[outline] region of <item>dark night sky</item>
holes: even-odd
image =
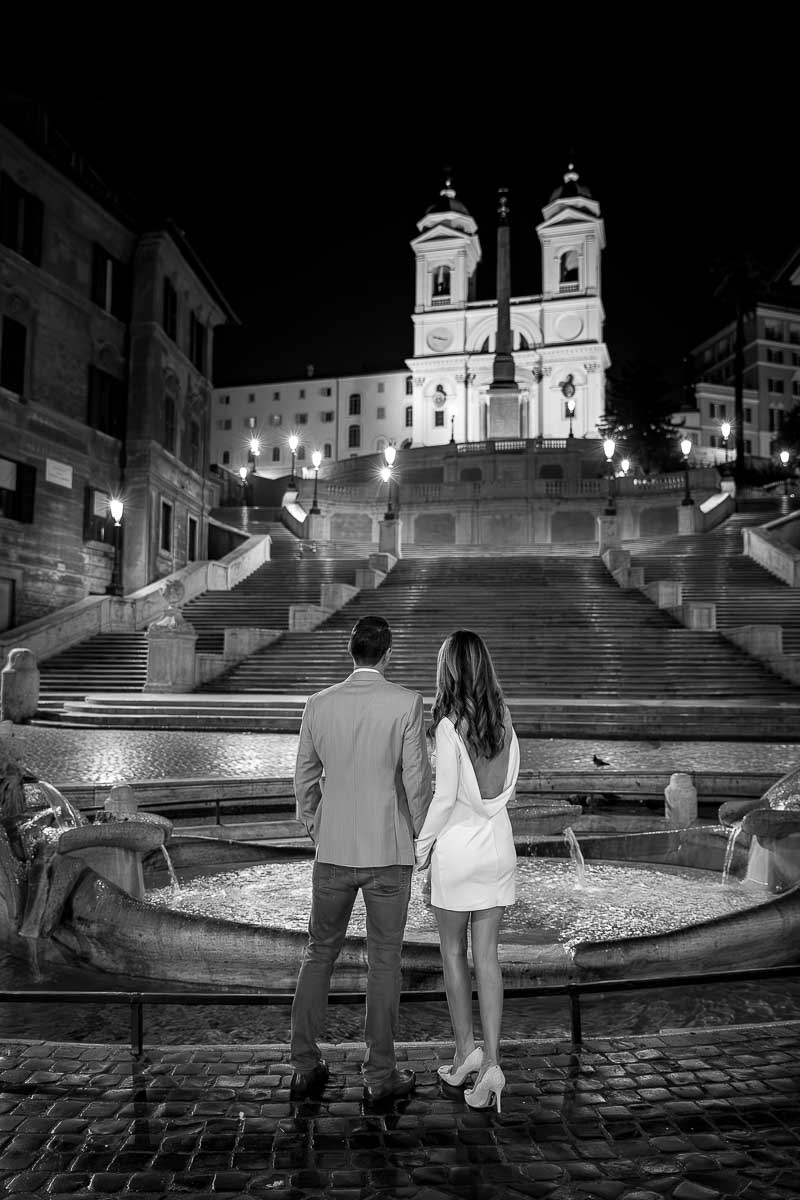
[[[478,297],[494,296],[495,193],[499,185],[510,187],[512,210],[512,290],[515,295],[539,292],[540,270],[535,225],[570,156],[602,207],[608,240],[602,268],[607,340],[613,360],[637,355],[658,361],[677,384],[683,355],[725,315],[710,302],[713,262],[740,242],[770,267],[780,266],[800,241],[798,214],[797,98],[790,70],[749,31],[712,44],[681,28],[597,33],[582,26],[575,10],[575,29],[548,42],[543,29],[513,28],[504,44],[476,30],[456,46],[428,31],[369,40],[341,28],[317,29],[312,45],[296,30],[265,40],[255,26],[191,49],[169,38],[154,48],[150,31],[128,39],[128,56],[40,55],[4,81],[49,103],[53,118],[109,179],[176,219],[242,321],[241,327],[217,333],[216,384],[302,375],[310,362],[318,374],[399,367],[412,348],[413,258],[408,243],[441,184],[443,163],[452,164],[457,192],[478,222],[484,255],[478,277]]]

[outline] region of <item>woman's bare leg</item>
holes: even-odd
[[[444,980],[455,1043],[454,1066],[459,1067],[475,1047],[473,1022],[471,978],[467,957],[467,926],[470,914],[466,912],[458,912],[433,906],[439,930]]]
[[[499,1062],[499,1045],[503,1005],[503,981],[498,959],[499,930],[504,911],[503,907],[490,908],[471,913],[471,932],[472,954],[479,1001],[484,1053],[479,1079],[488,1067]]]

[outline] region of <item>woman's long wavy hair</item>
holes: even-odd
[[[505,703],[489,652],[482,638],[470,630],[457,630],[446,639],[440,649],[437,661],[436,692],[429,731],[432,737],[442,718],[452,717],[458,732],[476,757],[494,758],[503,748],[505,740]]]

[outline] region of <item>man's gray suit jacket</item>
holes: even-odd
[[[357,668],[346,680],[309,697],[303,715],[294,777],[297,813],[315,843],[318,861],[351,866],[414,865],[413,839],[421,829],[432,795],[431,772],[425,739],[422,696],[387,680],[377,671]]]

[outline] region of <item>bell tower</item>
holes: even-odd
[[[445,180],[438,197],[416,224],[420,234],[411,243],[416,259],[415,313],[436,312],[452,308],[462,308],[474,296],[476,267],[482,258],[476,223],[463,203],[457,198],[450,170],[446,169]]]
[[[585,185],[581,184],[578,174],[571,162],[561,184],[552,194],[548,203],[542,210],[544,221],[536,227],[541,246],[543,294],[546,299],[574,294],[601,294],[601,253],[605,246],[605,233],[599,205]]]

